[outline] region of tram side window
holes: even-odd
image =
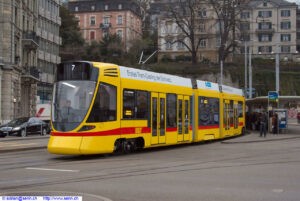
[[[242,118],[244,116],[243,113],[243,103],[244,102],[240,101],[238,103],[238,113],[240,118]]]
[[[136,118],[139,119],[146,119],[147,117],[147,102],[148,98],[147,97],[148,93],[145,91],[137,91],[136,95],[137,99],[136,97],[137,107]]]
[[[87,122],[99,122],[114,121],[116,120],[117,108],[117,89],[115,86],[104,83],[100,83],[99,86],[97,94],[95,99],[94,104]]]
[[[167,128],[177,128],[177,95],[175,94],[167,94]]]
[[[123,118],[126,119],[147,119],[148,103],[148,94],[146,91],[132,90],[125,89],[123,93]]]
[[[217,98],[199,97],[198,119],[199,119],[198,124],[199,126],[218,125],[219,125],[219,99]]]
[[[135,91],[133,90],[124,90],[123,95],[123,118],[130,119],[135,118]]]

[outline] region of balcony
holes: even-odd
[[[111,28],[111,23],[104,23],[106,24],[102,23],[100,25],[101,30],[102,29],[107,29]]]
[[[38,69],[36,68],[38,67],[28,67],[26,68],[25,66],[25,72],[22,76],[23,83],[24,82],[25,82],[33,84],[38,82],[40,77],[40,75],[38,74],[40,74]]]
[[[57,24],[61,25],[61,17],[58,17],[58,15],[56,20]]]
[[[33,49],[37,49],[39,46],[39,37],[35,34],[37,33],[30,31],[32,32],[23,32],[22,45],[25,47],[23,48]]]
[[[270,33],[272,34],[276,31],[272,28],[268,29],[256,29],[256,33],[259,34],[260,34],[267,33],[265,34]]]
[[[37,79],[39,79],[39,70],[35,67],[30,67],[29,70],[29,74],[33,77]]]

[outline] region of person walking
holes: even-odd
[[[261,113],[260,122],[260,136],[261,138],[264,134],[264,137],[266,137],[266,133],[268,118],[266,112],[263,111],[262,115]]]
[[[272,119],[272,128],[273,134],[278,134],[278,115],[275,113],[274,112]]]

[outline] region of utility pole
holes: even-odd
[[[252,58],[252,50],[250,46],[249,47],[249,98],[252,99],[252,60],[251,62]]]
[[[221,58],[220,65],[220,72],[221,70],[220,75],[221,73],[220,78],[220,84],[222,87],[223,83],[223,61]]]
[[[279,83],[280,83],[279,72],[279,34],[280,33],[276,32],[276,91],[279,97],[280,86]],[[279,106],[279,102],[278,100],[278,104]]]
[[[247,65],[247,53],[248,55],[247,46],[247,42],[248,41],[244,40],[245,48],[245,86],[244,84],[245,88],[245,98],[247,98],[247,90],[248,92],[247,85],[247,70],[248,72]]]

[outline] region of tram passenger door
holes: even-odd
[[[238,102],[236,101],[234,101],[234,128],[235,130],[238,129],[238,125],[239,121],[238,116]]]
[[[159,140],[159,144],[163,144],[166,143],[166,138],[165,134],[166,128],[166,94],[160,93],[159,94],[159,106],[158,110],[159,115],[158,128],[159,134],[158,132]]]
[[[184,115],[183,110],[183,105],[184,101],[183,99],[183,95],[178,95],[178,101],[177,99],[178,104],[177,109],[178,125],[177,123],[178,127],[178,142],[180,142],[184,141],[183,133],[184,131],[184,124],[183,120]]]
[[[190,114],[189,107],[190,109],[189,104],[190,104],[189,97],[190,96],[184,96],[184,104],[183,102],[184,108],[184,116],[183,114],[184,126],[183,132],[184,134],[183,141],[188,141],[189,139],[189,115],[190,117],[189,112]]]
[[[230,124],[230,119],[229,115],[230,111],[229,106],[229,100],[223,100],[223,120],[224,126],[223,124],[224,128],[224,137],[229,136]]]
[[[166,127],[165,124],[166,126],[166,95],[161,93],[152,93],[151,97],[152,107],[151,106],[152,110],[152,134],[151,143],[152,145],[157,144],[162,144],[166,143],[165,131]]]
[[[151,142],[152,146],[154,144],[158,144],[158,126],[157,128],[158,122],[158,93],[156,93],[152,92],[151,97],[151,120],[152,126],[151,124],[152,129],[152,133]]]

